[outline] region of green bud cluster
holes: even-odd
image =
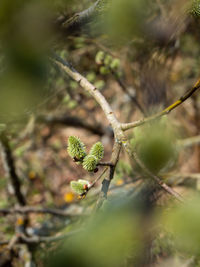
[[[95,60],[98,65],[101,65],[99,70],[102,75],[105,75],[111,72],[112,71],[118,72],[120,65],[120,60],[117,58],[113,58],[111,55],[107,54],[103,51],[98,51],[96,55]]]
[[[89,183],[88,181],[79,179],[78,181],[71,181],[70,185],[73,191],[78,194],[82,194],[86,192],[87,189],[86,189]]]
[[[87,154],[86,152],[84,143],[77,137],[73,136],[70,136],[68,140],[68,152],[71,157],[78,163],[81,163],[84,169],[90,172],[94,171],[97,169],[97,165],[103,157],[104,153],[104,148],[101,142],[98,142],[93,145],[88,155]]]

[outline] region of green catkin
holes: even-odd
[[[192,5],[191,12],[194,16],[199,17],[200,17],[200,0],[193,0]]]
[[[85,146],[83,142],[81,142],[79,138],[75,136],[70,136],[68,139],[68,151],[69,155],[73,158],[77,158],[75,159],[80,160],[82,159],[87,155],[85,150]]]
[[[98,162],[97,158],[93,155],[88,155],[84,158],[83,163],[82,165],[84,169],[90,172],[95,170]]]
[[[75,193],[79,194],[83,194],[86,190],[84,186],[87,185],[88,185],[88,181],[84,180],[79,180],[77,181],[71,181],[70,184],[71,188]]]
[[[99,162],[103,157],[104,155],[104,148],[101,142],[98,142],[94,144],[91,149],[89,155],[92,155],[96,157],[97,161],[98,164]]]

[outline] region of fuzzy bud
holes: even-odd
[[[101,142],[96,142],[98,143],[95,143],[92,147],[90,151],[90,155],[92,155],[96,157],[97,161],[97,163],[103,158],[104,154],[104,148]]]
[[[73,191],[78,194],[82,194],[86,192],[88,190],[88,186],[89,182],[85,180],[79,180],[77,181],[71,181],[70,185]]]
[[[88,155],[84,158],[83,163],[83,168],[88,171],[90,172],[95,170],[96,168],[96,166],[98,162],[97,158],[93,155]]]
[[[70,136],[68,139],[68,152],[70,156],[74,159],[76,159],[76,161],[78,161],[82,159],[86,156],[85,146],[84,143],[81,142],[79,138],[74,136]]]
[[[193,0],[192,3],[191,14],[192,12],[193,16],[198,17],[200,17],[200,0]]]

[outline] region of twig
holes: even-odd
[[[4,132],[0,134],[0,138],[2,155],[3,160],[4,168],[7,173],[9,178],[10,178],[15,194],[16,198],[17,198],[18,202],[21,206],[25,206],[26,204],[26,200],[21,191],[21,185],[20,180],[16,172],[14,159],[13,158],[11,150],[9,145],[9,141],[5,133],[6,132]]]
[[[193,145],[199,145],[200,143],[200,135],[196,136],[195,136],[187,138],[180,140],[177,141],[177,144],[184,147],[189,147]]]
[[[28,237],[23,234],[20,234],[20,241],[21,243],[32,244],[45,243],[49,243],[59,241],[64,239],[75,235],[76,234],[80,233],[82,230],[83,229],[79,229],[66,233],[67,234],[63,234],[52,236],[36,236]]]
[[[137,107],[144,116],[144,110],[143,108],[138,101],[137,98],[130,93],[127,88],[123,81],[119,78],[117,74],[110,68],[110,70],[112,74],[116,81],[119,85],[125,94],[127,94],[127,95]]]
[[[63,116],[41,115],[36,118],[38,121],[39,122],[45,122],[45,123],[53,125],[58,124],[62,124],[68,126],[72,126],[80,128],[83,128],[91,132],[100,136],[102,136],[107,133],[109,133],[102,125],[98,124],[99,125],[91,124],[87,122],[83,119],[78,118],[78,117],[66,115]]]
[[[106,178],[103,180],[102,185],[101,191],[95,207],[95,211],[97,211],[102,205],[104,201],[107,197],[107,192],[108,192],[111,181],[113,178],[114,173],[115,169],[116,166],[118,161],[120,152],[122,147],[120,143],[115,142],[114,144],[112,153],[111,158],[111,162],[113,165],[114,166],[110,166],[110,172],[106,174]]]
[[[52,236],[39,236],[33,235],[35,236],[28,237],[25,235],[21,233],[20,234],[16,234],[11,240],[0,241],[0,246],[3,245],[7,245],[13,242],[14,239],[15,241],[15,243],[34,244],[45,243],[49,243],[59,241],[72,236],[81,232],[82,230],[83,229],[79,229],[66,233],[67,234],[63,234]]]
[[[110,162],[100,162],[96,165],[101,166],[111,166],[112,167],[114,165]]]
[[[135,127],[142,125],[148,122],[152,121],[170,113],[171,111],[180,105],[185,101],[195,92],[200,88],[200,80],[198,80],[195,85],[176,101],[172,104],[166,108],[162,111],[151,116],[146,118],[144,118],[140,120],[129,123],[122,123],[121,125],[121,129],[124,131],[128,130]]]
[[[87,189],[86,192],[82,193],[80,196],[81,199],[85,197],[91,189],[92,188],[94,187],[97,182],[101,179],[108,169],[108,168],[109,167],[105,168],[101,174],[95,179],[93,183],[89,184]]]
[[[75,14],[75,15],[68,19],[66,22],[62,23],[62,29],[66,32],[71,34],[75,33],[85,26],[87,23],[91,21],[98,12],[98,7],[102,1],[103,0],[97,0],[96,2],[87,9]]]
[[[63,210],[50,208],[44,208],[28,206],[23,206],[25,207],[6,208],[1,208],[0,210],[0,214],[4,214],[4,215],[17,213],[21,214],[38,213],[45,214],[49,214],[57,216],[78,216],[83,214],[81,213],[75,214],[71,212]]]
[[[135,151],[131,151],[131,153],[137,164],[141,167],[144,172],[152,178],[153,178],[156,183],[168,193],[173,196],[173,197],[181,202],[185,201],[184,200],[183,197],[162,181],[158,176],[154,174],[147,168],[146,167],[143,163],[139,158],[136,152]]]

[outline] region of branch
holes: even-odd
[[[114,114],[113,111],[103,95],[99,92],[97,88],[92,84],[84,77],[79,73],[67,62],[62,59],[56,55],[54,55],[54,58],[51,58],[52,62],[54,63],[62,70],[74,80],[79,83],[79,84],[86,92],[90,93],[97,102],[101,107],[105,114],[114,131],[115,137],[120,138],[120,135],[123,134],[121,130],[121,126]]]
[[[36,119],[40,122],[45,122],[45,123],[54,125],[55,124],[62,124],[68,126],[72,126],[80,128],[83,128],[91,132],[100,136],[102,136],[107,133],[108,133],[111,135],[113,133],[111,133],[101,125],[100,124],[96,125],[91,124],[85,121],[85,119],[81,119],[77,117],[73,116],[54,116],[50,115],[44,116],[46,115],[41,115]]]
[[[144,116],[144,110],[143,108],[138,101],[135,95],[131,94],[124,83],[118,76],[111,68],[109,68],[112,74],[116,81],[123,91],[131,100],[137,107]]]
[[[137,156],[136,152],[133,152],[127,139],[122,130],[122,126],[120,122],[116,118],[110,106],[103,95],[99,92],[95,86],[91,84],[88,80],[79,73],[67,62],[56,56],[51,60],[67,74],[73,79],[78,82],[83,89],[91,94],[93,97],[101,107],[107,119],[111,125],[113,129],[115,138],[115,142],[110,162],[115,166],[110,170],[110,174],[103,180],[101,192],[99,198],[97,202],[97,208],[99,208],[102,204],[107,195],[107,192],[114,173],[114,170],[117,163],[122,144],[129,156],[133,158],[139,166],[143,169],[145,173],[155,181],[167,192],[177,199],[177,200],[182,201],[182,197],[172,189],[162,182],[160,178],[155,175],[149,170],[146,167],[140,160]],[[188,92],[184,97],[182,97],[180,101],[184,101],[192,94]],[[171,111],[176,106],[171,107],[164,110],[168,110],[167,113]],[[200,85],[200,80],[196,85],[196,91]],[[176,104],[177,107],[180,104]]]
[[[76,230],[69,232],[65,234],[58,235],[52,236],[36,236],[28,237],[23,234],[20,234],[20,241],[21,243],[30,244],[47,243],[49,243],[59,241],[64,239],[75,235],[76,234],[80,233],[83,230],[79,229],[77,230]]]
[[[64,210],[49,208],[44,208],[28,206],[23,206],[25,207],[6,208],[1,208],[0,210],[0,214],[2,214],[4,215],[17,213],[21,214],[38,213],[45,214],[49,214],[57,216],[76,216],[83,215],[80,213],[74,214],[74,213]]]
[[[27,244],[34,244],[45,243],[49,243],[59,241],[72,236],[81,232],[83,230],[79,229],[66,233],[67,234],[63,234],[52,236],[39,236],[33,235],[35,236],[28,237],[25,235],[21,233],[17,234],[10,240],[1,241],[0,244],[1,245],[6,245],[10,244],[13,239],[18,243]]]
[[[95,211],[97,211],[102,205],[104,201],[107,197],[107,195],[112,178],[113,179],[115,168],[117,164],[119,157],[119,156],[121,149],[122,146],[121,143],[115,142],[113,148],[112,154],[111,156],[111,160],[112,166],[110,166],[109,173],[106,173],[106,178],[103,180],[102,185],[101,191],[99,195],[99,197],[96,204]]]
[[[108,166],[107,168],[105,168],[101,174],[95,179],[93,183],[89,184],[86,192],[85,192],[80,195],[80,199],[86,198],[85,197],[91,189],[92,188],[94,187],[96,183],[100,180],[107,171],[108,170]]]
[[[131,149],[127,144],[125,147],[128,154],[133,157],[136,163],[137,163],[139,167],[141,167],[144,172],[151,178],[165,191],[179,201],[182,202],[184,201],[183,197],[166,184],[156,175],[151,172],[143,163],[139,158],[136,152],[131,150]]]
[[[25,206],[26,204],[26,200],[21,191],[21,187],[20,180],[16,172],[14,159],[13,158],[11,150],[9,145],[9,141],[5,133],[6,132],[4,132],[0,134],[0,138],[2,155],[4,168],[7,173],[7,174],[10,179],[18,202],[21,206]]]
[[[110,162],[100,162],[96,165],[99,166],[108,166],[112,167],[114,165]]]
[[[193,145],[199,145],[200,143],[200,135],[196,135],[198,136],[195,136],[183,139],[177,141],[177,144],[184,147],[189,147]]]
[[[77,13],[66,21],[67,22],[62,23],[62,29],[66,32],[70,34],[77,33],[75,32],[80,32],[81,28],[82,28],[94,18],[98,13],[98,8],[103,1],[104,0],[97,0],[94,4],[87,9],[82,11],[82,12]]]
[[[121,128],[124,132],[125,131],[132,128],[142,125],[148,122],[152,121],[170,113],[172,110],[176,108],[184,102],[195,92],[200,88],[200,80],[198,80],[195,85],[176,101],[172,104],[166,108],[164,110],[149,117],[141,119],[142,120],[135,121],[131,123],[123,123],[121,124]]]

